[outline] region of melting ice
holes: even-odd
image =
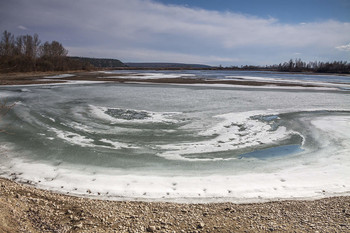
[[[350,190],[350,95],[346,89],[331,89],[327,90],[270,87],[266,88],[250,88],[231,86],[208,86],[121,84],[104,83],[96,84],[37,86],[27,86],[23,92],[17,87],[2,87],[0,95],[17,104],[2,123],[11,134],[0,134],[0,175],[19,181],[29,182],[39,187],[76,195],[85,195],[111,199],[122,199],[161,200],[187,202],[229,201],[244,202],[282,198],[311,198],[336,195],[348,195]],[[206,71],[208,76],[216,76],[215,71]],[[187,75],[176,73],[166,77]],[[161,77],[160,73],[152,74],[153,77]],[[194,72],[186,76],[195,76]]]

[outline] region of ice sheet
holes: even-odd
[[[156,200],[186,202],[222,202],[226,201],[241,202],[262,201],[288,198],[315,198],[338,195],[349,195],[350,139],[349,96],[346,91],[333,91],[329,89],[312,91],[308,88],[298,90],[277,88],[265,89],[202,87],[198,86],[154,85],[139,84],[135,85],[116,85],[108,83],[99,85],[66,85],[49,88],[45,86],[29,86],[22,91],[17,87],[4,88],[4,93],[9,95],[9,102],[18,102],[16,106],[1,123],[10,127],[12,134],[0,134],[0,170],[1,176],[59,192],[98,198],[124,200]],[[278,147],[296,149],[286,154],[279,154]],[[275,151],[277,155],[269,156],[268,151]]]

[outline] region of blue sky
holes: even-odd
[[[218,11],[228,11],[256,16],[265,18],[272,17],[279,19],[279,21],[286,23],[299,23],[313,21],[320,21],[330,19],[346,22],[350,22],[350,0],[244,0],[246,1],[238,0],[190,0],[159,0],[157,1],[166,4],[172,4]]]
[[[0,31],[8,30],[17,35],[38,33],[42,41],[59,40],[69,51],[69,55],[78,56],[116,58],[126,62],[166,62],[199,63],[213,65],[266,65],[280,63],[293,58],[300,58],[306,61],[318,61],[350,60],[350,0],[296,0],[292,1],[276,0],[211,1],[207,0],[176,0],[172,1],[166,0],[64,0],[15,0],[3,1],[0,10]]]

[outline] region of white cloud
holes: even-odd
[[[336,49],[343,51],[350,51],[350,43],[346,45],[337,46]]]
[[[23,30],[27,30],[29,29],[24,26],[20,25],[16,28]]]
[[[299,50],[304,56],[313,57],[321,56],[331,60],[345,59],[333,51],[336,46],[340,50],[347,49],[346,45],[350,37],[350,23],[330,20],[319,22],[306,22],[294,24],[285,24],[274,18],[262,18],[230,12],[220,12],[182,6],[166,5],[150,0],[102,0],[97,2],[93,0],[66,0],[56,1],[34,0],[30,1],[22,0],[16,0],[16,4],[9,2],[9,9],[3,8],[0,13],[6,21],[0,21],[0,29],[11,31],[11,26],[24,24],[34,32],[38,33],[43,40],[58,40],[68,47],[72,55],[80,55],[85,54],[89,51],[90,56],[100,56],[104,52],[104,57],[111,56],[130,61],[137,60],[175,61],[180,62],[184,60],[198,63],[207,62],[211,64],[223,61],[229,63],[244,60],[259,63],[269,60],[289,59],[289,55]]]
[[[293,24],[280,24],[277,19],[269,18],[260,18],[227,12],[220,12],[197,9],[193,9],[181,6],[169,6],[149,1],[129,0],[118,0],[109,12],[104,9],[94,9],[98,12],[103,12],[103,18],[99,18],[97,13],[97,17],[93,17],[93,21],[89,25],[95,25],[95,28],[104,29],[109,28],[111,34],[115,36],[135,40],[140,40],[151,41],[157,38],[167,35],[168,36],[187,38],[188,43],[201,43],[205,42],[223,48],[234,48],[244,46],[281,46],[292,47],[315,46],[325,46],[332,44],[338,43],[350,37],[350,24],[333,21],[329,21],[316,23]],[[167,43],[177,43],[169,39]]]

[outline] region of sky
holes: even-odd
[[[230,66],[251,65],[271,65],[297,58],[307,61],[350,61],[350,0],[214,0],[76,0],[0,0],[0,31],[8,30],[16,35],[32,34],[37,33],[42,41],[60,41],[69,52],[69,56],[83,56],[105,58],[115,58],[125,62],[172,62]]]

